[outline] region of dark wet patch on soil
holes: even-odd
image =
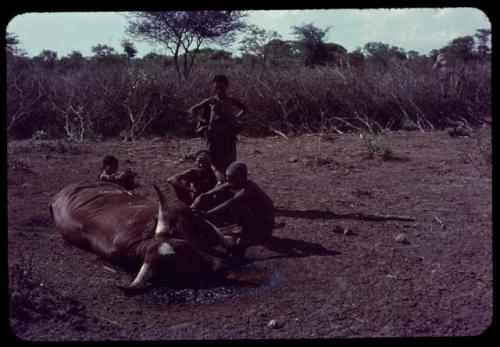
[[[225,280],[208,288],[196,289],[173,289],[165,287],[152,289],[154,301],[160,304],[177,304],[204,305],[227,301],[236,298],[244,298],[258,296],[277,286],[283,279],[277,270],[272,268],[261,266],[252,265],[241,267],[240,269],[231,271]]]

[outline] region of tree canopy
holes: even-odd
[[[167,11],[165,12],[136,12],[129,16],[129,22],[128,33],[135,37],[148,40],[152,42],[164,44],[173,56],[174,65],[179,76],[188,77],[200,48],[203,43],[227,44],[233,40],[235,33],[245,28],[244,20],[246,13],[242,11]],[[182,57],[182,69],[179,61],[179,57]]]
[[[324,65],[327,59],[328,50],[323,38],[325,37],[330,28],[328,27],[324,29],[318,28],[311,23],[309,24],[305,24],[301,26],[293,26],[292,29],[294,34],[297,38],[302,51],[302,56],[304,61],[304,65],[308,66],[317,65]]]

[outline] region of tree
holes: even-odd
[[[121,42],[121,47],[122,45],[124,52],[128,55],[126,56],[130,59],[135,57],[137,53],[137,50],[134,45],[130,40],[129,40],[126,39]]]
[[[407,56],[408,60],[414,60],[418,58],[419,58],[419,52],[412,50],[411,50],[407,52]]]
[[[173,65],[173,61],[172,58],[155,52],[151,52],[143,56],[141,62],[148,66],[167,67]]]
[[[198,59],[206,61],[209,60],[231,60],[232,58],[232,53],[228,51],[215,49],[211,48],[204,48],[199,50],[198,55]]]
[[[474,55],[473,51],[475,42],[473,36],[462,36],[464,37],[459,37],[452,40],[447,46],[443,47],[440,51],[446,54],[450,58],[464,62],[473,59]]]
[[[57,53],[53,51],[49,50],[43,50],[38,56],[34,57],[34,61],[39,62],[42,66],[51,68],[52,66],[53,68],[57,60]]]
[[[340,64],[341,66],[346,62],[347,58],[347,49],[344,47],[338,44],[334,43],[325,43],[326,56],[326,60],[333,63],[334,64]]]
[[[364,50],[368,59],[372,61],[376,62],[380,64],[385,68],[388,66],[390,61],[396,61],[405,60],[407,57],[404,49],[396,46],[390,46],[387,44],[380,42],[369,42],[364,45]]]
[[[298,64],[298,60],[300,59],[300,51],[299,44],[295,41],[284,41],[280,39],[273,39],[267,43],[264,47],[264,53],[266,58],[267,64],[273,66],[285,65]]]
[[[485,58],[491,54],[491,50],[488,44],[490,42],[491,36],[491,29],[477,29],[475,34],[474,36],[477,41],[477,48],[478,54],[481,59]]]
[[[210,57],[211,60],[231,60],[232,58],[232,53],[224,50],[216,50]]]
[[[364,60],[364,56],[361,50],[362,49],[358,47],[357,49],[349,53],[348,54],[348,61],[351,66],[360,66],[363,64]]]
[[[254,56],[256,60],[264,64],[266,64],[268,56],[266,54],[266,45],[270,42],[274,40],[281,39],[281,35],[280,35],[275,31],[266,30],[259,27],[255,25],[248,25],[247,36],[243,38],[240,42],[240,46],[239,51],[241,51],[243,55]]]
[[[99,44],[93,47],[92,48],[92,52],[94,53],[96,57],[101,58],[116,54],[115,49],[107,45]]]
[[[179,77],[183,76],[187,79],[193,66],[201,45],[205,43],[227,44],[233,40],[236,32],[242,30],[245,26],[244,20],[246,13],[242,11],[170,11],[168,12],[138,12],[128,16],[129,24],[127,31],[130,35],[156,43],[164,44],[169,49],[173,56],[174,65]],[[182,74],[179,58],[182,57]]]
[[[12,52],[13,48],[14,47],[19,44],[19,40],[18,40],[16,35],[8,32],[6,34],[6,45],[7,51],[8,51]]]
[[[327,59],[327,48],[323,40],[330,28],[328,27],[324,29],[318,28],[311,23],[309,24],[305,24],[301,26],[294,26],[292,27],[294,35],[296,36],[301,47],[304,64],[306,66],[319,65],[323,65]]]
[[[428,72],[429,64],[436,62],[434,61],[436,60],[433,61],[426,56],[425,55],[421,55],[418,51],[411,50],[407,52],[407,61],[405,65],[407,68],[411,69],[414,73],[423,74],[427,74]]]
[[[72,51],[68,56],[61,58],[61,65],[66,68],[73,68],[77,69],[82,67],[85,61],[85,59],[81,53],[82,52],[76,51]]]
[[[127,54],[118,54],[113,47],[111,47],[105,44],[99,44],[91,48],[94,55],[91,60],[95,64],[105,64],[106,66],[117,65],[122,65],[127,63]]]
[[[14,34],[7,32],[6,35],[6,51],[7,55],[22,56],[26,54],[25,51],[18,47],[18,46],[20,42],[15,34]]]
[[[72,51],[68,56],[69,59],[75,61],[80,61],[78,62],[85,60],[81,52],[77,51]]]
[[[432,62],[436,61],[438,54],[439,56],[439,51],[438,49],[434,49],[430,51],[428,55],[431,59]]]
[[[197,65],[213,68],[222,67],[226,67],[230,64],[234,62],[231,52],[221,49],[216,49],[206,47],[208,48],[203,48],[199,50],[197,57]]]
[[[159,54],[155,52],[151,52],[143,56],[143,60],[155,60],[165,58],[164,56]]]

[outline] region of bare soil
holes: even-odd
[[[370,155],[369,134],[315,135],[294,137],[240,138],[237,156],[249,165],[251,179],[260,184],[275,202],[277,221],[287,225],[274,231],[276,247],[272,250],[262,246],[251,247],[247,254],[249,262],[241,267],[237,282],[199,289],[160,287],[135,297],[126,297],[112,284],[129,284],[135,274],[112,265],[90,253],[66,243],[55,230],[47,208],[51,197],[67,184],[81,179],[96,180],[103,155],[112,154],[119,158],[121,168],[130,168],[138,173],[139,191],[154,196],[153,183],[158,184],[171,199],[174,193],[167,184],[168,176],[192,166],[192,154],[205,145],[202,139],[157,139],[132,143],[112,142],[73,143],[51,140],[8,142],[8,233],[9,319],[12,332],[20,339],[34,341],[102,340],[292,339],[325,338],[448,336],[479,335],[492,323],[492,181],[485,173],[491,172],[475,137],[452,137],[444,131],[430,132],[391,132],[385,135],[385,146],[393,155]],[[491,129],[483,128],[474,133],[483,143],[491,143]],[[413,217],[414,221],[370,218],[379,214]]]

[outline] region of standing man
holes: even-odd
[[[204,110],[200,118],[196,132],[205,134],[207,141],[207,146],[212,155],[212,160],[215,167],[222,172],[225,172],[227,168],[232,162],[236,161],[237,156],[236,143],[238,130],[237,121],[247,110],[246,106],[237,99],[226,94],[228,86],[228,78],[224,75],[216,75],[213,80],[213,86],[215,95],[202,101],[189,109],[189,113],[193,114],[200,110]]]

